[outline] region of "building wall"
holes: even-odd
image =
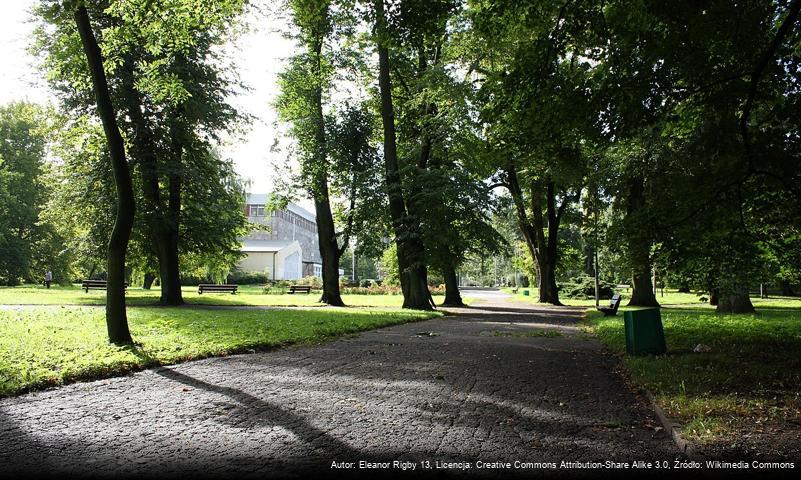
[[[272,212],[265,212],[265,216],[252,215],[258,210],[254,208],[248,208],[248,219],[251,223],[269,226],[269,231],[256,230],[247,237],[256,240],[266,240],[299,241],[302,251],[302,263],[322,263],[319,251],[317,227],[315,223],[287,210]]]
[[[271,280],[296,280],[304,276],[303,265],[301,261],[301,248],[299,242],[296,241],[286,247],[275,253],[271,252],[246,252],[246,256],[238,262],[238,268],[243,271],[266,272]]]
[[[272,279],[273,258],[275,254],[272,252],[247,252],[245,257],[240,260],[237,267],[242,271],[251,272],[260,272],[267,273]]]

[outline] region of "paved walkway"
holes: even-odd
[[[51,473],[79,475],[236,476],[300,475],[310,471],[330,473],[332,462],[398,460],[415,462],[417,472],[423,462],[471,462],[469,473],[489,476],[513,474],[541,475],[543,470],[476,469],[476,461],[538,462],[675,459],[677,450],[664,432],[656,432],[654,415],[630,392],[617,372],[618,359],[602,354],[598,343],[575,326],[581,310],[546,308],[506,300],[500,293],[483,293],[473,308],[458,309],[459,315],[372,331],[319,346],[196,361],[112,379],[77,384],[0,401],[0,473]],[[544,329],[561,332],[557,337],[529,336]],[[435,473],[460,473],[458,469],[445,469]]]

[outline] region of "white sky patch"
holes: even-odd
[[[249,129],[237,138],[226,138],[221,148],[222,155],[233,160],[238,174],[251,185],[249,191],[263,193],[270,191],[274,183],[274,164],[286,162],[287,154],[270,149],[277,140],[283,145],[287,141],[281,138],[281,129],[276,126],[277,114],[273,106],[278,94],[277,76],[285,66],[287,58],[294,53],[294,41],[284,38],[282,32],[288,29],[287,19],[282,15],[277,15],[269,0],[260,0],[247,19],[251,29],[226,48],[241,79],[250,88],[228,100],[239,110],[251,116],[253,121]],[[3,3],[3,10],[0,16],[0,45],[4,67],[0,71],[0,104],[23,100],[39,103],[55,102],[55,98],[50,92],[42,73],[35,68],[35,58],[27,53],[35,23],[30,12],[38,0],[16,0]]]

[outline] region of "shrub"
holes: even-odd
[[[594,278],[590,276],[573,277],[570,282],[559,283],[558,288],[561,296],[568,298],[579,299],[594,298],[595,294],[595,289]],[[611,299],[614,293],[614,284],[599,279],[599,298],[604,299]]]
[[[239,271],[232,271],[227,278],[227,283],[239,284],[243,285],[262,284],[268,283],[270,280],[268,274],[264,272],[250,271],[251,272]]]

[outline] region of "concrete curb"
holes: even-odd
[[[681,453],[686,455],[691,458],[697,458],[698,456],[696,447],[681,435],[681,426],[666,415],[656,400],[652,393],[646,390],[644,393],[650,402],[652,407],[666,432],[668,432]]]

